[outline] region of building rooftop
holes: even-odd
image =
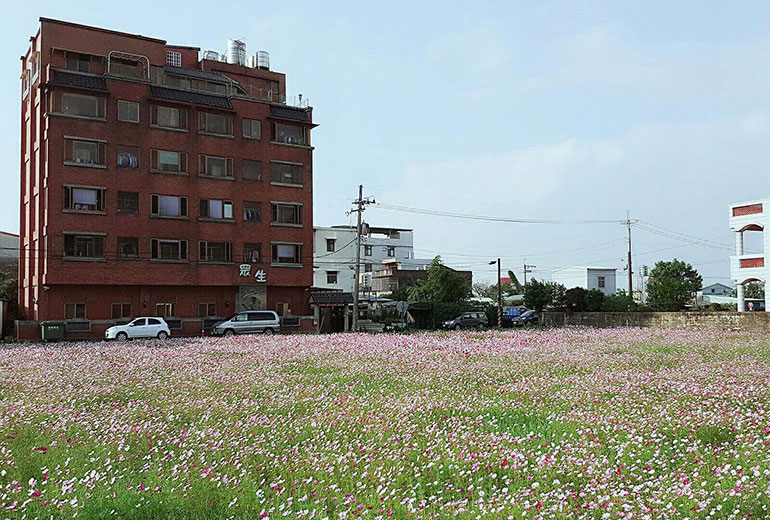
[[[618,269],[614,267],[592,266],[586,266],[574,265],[572,266],[566,266],[555,269],[554,268],[554,272],[556,272],[567,269],[575,269],[596,270],[610,270],[615,271]]]
[[[159,39],[136,34],[129,33],[92,26],[71,22],[55,19],[43,17],[40,17],[38,21],[42,22],[53,23],[91,30],[115,35],[133,37],[159,43],[166,45],[166,40]],[[198,50],[200,49],[197,47],[185,47]],[[173,46],[177,48],[181,46]]]

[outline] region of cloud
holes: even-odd
[[[765,169],[770,160],[770,111],[756,111],[733,117],[681,122],[663,122],[636,126],[618,137],[587,139],[572,138],[550,145],[526,147],[498,154],[454,156],[443,160],[410,162],[391,183],[400,188],[381,197],[381,202],[463,213],[517,217],[566,219],[623,219],[628,208],[633,216],[698,237],[732,243],[725,218],[727,203],[768,195]],[[411,214],[385,217],[416,230],[416,247],[458,253],[481,252],[493,258],[496,254],[520,255],[525,251],[535,253],[602,243],[623,236],[621,226],[534,226],[491,223]],[[610,265],[618,265],[625,247],[622,243],[605,252],[584,251],[548,258],[552,267],[607,258]],[[704,268],[707,276],[726,276],[727,252],[700,249],[690,246],[670,253],[713,262]],[[680,243],[653,235],[641,235],[639,253],[673,246]],[[445,255],[447,260],[463,265],[470,260],[464,256]],[[644,263],[651,263],[655,255],[643,257]],[[695,217],[676,217],[693,213]]]

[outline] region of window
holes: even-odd
[[[151,239],[151,258],[157,260],[167,260],[176,261],[187,260],[187,240],[167,239]]]
[[[200,217],[221,220],[233,220],[233,203],[230,201],[226,201],[210,199],[200,199]]]
[[[605,288],[605,277],[603,276],[598,276],[598,287],[601,288]]]
[[[117,246],[117,257],[120,259],[139,259],[139,242],[137,237],[118,237]]]
[[[279,123],[273,123],[273,140],[281,143],[305,145],[306,143],[305,132],[305,128],[302,126]]]
[[[61,114],[72,116],[88,118],[105,118],[105,110],[106,102],[105,98],[87,95],[64,92],[54,92],[51,97],[51,112]]]
[[[366,245],[364,246],[365,256],[372,256],[373,253],[371,245]]]
[[[244,222],[261,222],[261,203],[253,202],[244,202]]]
[[[140,120],[139,103],[137,102],[118,100],[118,120],[120,121],[133,122],[138,123]]]
[[[132,307],[130,303],[112,303],[112,319],[126,319],[131,317],[131,307]]]
[[[118,192],[117,205],[117,212],[125,214],[135,214],[139,212],[139,196],[138,192]]]
[[[335,250],[336,243],[336,239],[332,239],[328,238],[326,240],[326,251],[329,252],[334,252]]]
[[[187,173],[187,153],[163,150],[155,150],[154,148],[151,152],[151,171],[171,173]]]
[[[104,196],[105,188],[90,188],[84,187],[64,186],[64,210],[83,212],[100,212],[104,211]]]
[[[295,225],[301,225],[302,221],[302,206],[298,204],[284,203],[271,203],[272,211],[272,224]]]
[[[166,64],[171,66],[178,67],[182,67],[182,54],[179,52],[166,50]]]
[[[387,249],[387,256],[390,257],[395,257],[395,246],[388,246]]]
[[[139,169],[140,148],[136,147],[119,145],[116,147],[117,161],[117,167],[127,169]]]
[[[66,53],[66,63],[65,68],[69,70],[86,73],[90,73],[90,64],[91,58],[89,54],[75,53]]]
[[[95,235],[68,233],[64,235],[64,256],[71,258],[81,258],[104,259],[104,245],[105,237],[102,235]]]
[[[296,185],[302,185],[302,165],[296,164],[273,162],[271,162],[271,182],[276,183]]]
[[[106,167],[105,156],[105,150],[106,146],[104,142],[79,138],[64,138],[65,150],[64,160],[65,164],[83,166],[93,166]]]
[[[150,123],[154,126],[166,129],[183,130],[187,130],[187,109],[163,106],[153,105],[151,109],[152,118]]]
[[[262,165],[261,161],[247,160],[243,160],[243,180],[261,180],[261,175]]]
[[[141,62],[132,60],[126,60],[113,57],[109,59],[108,64],[109,68],[108,73],[114,75],[139,79],[146,79],[146,74],[144,65]]]
[[[233,134],[232,115],[228,115],[204,112],[199,112],[198,116],[199,125],[198,129],[200,133],[227,136],[232,136]]]
[[[208,317],[212,317],[216,316],[216,303],[199,303],[199,310],[198,315],[202,318]]]
[[[86,319],[86,303],[65,303],[65,319]]]
[[[274,243],[272,246],[272,262],[280,264],[301,264],[301,245],[297,244]]]
[[[243,263],[261,263],[261,244],[245,243],[244,246]]]
[[[243,137],[253,139],[261,139],[261,120],[249,119],[244,118],[242,121],[243,127]]]
[[[199,175],[220,178],[233,178],[233,159],[224,157],[204,155],[199,155]]]
[[[216,242],[200,241],[200,262],[232,262],[232,242]]]
[[[173,317],[174,315],[174,303],[156,303],[156,311],[155,316],[164,318]],[[148,325],[156,325],[161,324],[156,320],[148,319]]]
[[[372,272],[372,265],[371,263],[367,263],[365,264],[364,265],[364,272],[368,273]]]
[[[183,197],[163,195],[152,195],[151,200],[151,215],[155,216],[170,217],[187,217],[187,197]]]
[[[338,272],[336,271],[326,271],[326,280],[327,284],[337,284],[338,282]]]

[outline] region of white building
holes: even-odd
[[[552,276],[552,280],[563,285],[568,289],[576,287],[581,287],[587,290],[597,289],[601,291],[606,295],[611,295],[616,293],[616,268],[583,266],[568,266],[554,270]]]
[[[770,283],[767,283],[770,272],[770,264],[768,260],[768,251],[770,251],[770,233],[765,232],[767,226],[770,222],[770,199],[764,199],[729,205],[729,225],[736,238],[736,254],[730,257],[730,265],[731,277],[736,286],[739,312],[746,311],[744,284],[755,281],[765,282],[765,304],[770,300]],[[744,247],[744,236],[745,232],[757,232],[762,233],[762,252],[745,254]]]
[[[19,235],[14,234],[2,231],[0,231],[0,265],[18,264],[19,258]]]
[[[314,287],[319,288],[337,289],[351,293],[354,289],[356,249],[356,228],[349,226],[314,227]],[[430,264],[432,260],[414,259],[413,229],[369,227],[362,236],[361,245],[361,274],[365,274],[387,269],[381,262],[388,259],[397,261],[403,269],[420,269]],[[362,291],[370,277],[362,276]]]

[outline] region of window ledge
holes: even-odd
[[[269,265],[272,267],[279,267],[298,268],[302,268],[304,264],[298,263],[300,264],[294,263],[278,263],[274,262]]]
[[[261,137],[257,137],[245,136],[244,134],[243,138],[246,139],[258,141],[261,140]]]
[[[162,259],[152,258],[150,262],[155,263],[159,263],[180,264],[189,264],[189,260],[180,260],[166,259]]]
[[[116,166],[116,169],[120,171],[124,170],[133,171],[138,171],[139,169],[138,167],[132,168],[130,167]]]
[[[301,144],[288,143],[277,141],[270,141],[271,144],[290,147],[312,150],[313,148],[312,146]]]
[[[235,181],[235,177],[227,177],[217,176],[202,174],[198,174],[198,178],[203,178],[216,180]]]
[[[235,262],[219,261],[207,261],[201,260],[198,264],[205,265],[223,265],[232,266],[237,264]]]
[[[140,124],[140,121],[127,120],[117,119],[118,122],[123,122],[136,124]]]
[[[271,181],[270,184],[276,186],[290,187],[297,188],[304,188],[303,184],[287,183]]]
[[[221,138],[234,139],[234,135],[232,134],[221,134],[208,132],[198,131],[199,135],[209,136]]]
[[[137,257],[122,257],[118,256],[117,259],[117,260],[122,261],[137,261],[142,260],[141,258]]]
[[[182,220],[189,220],[189,217],[185,216],[174,216],[156,215],[152,215],[151,213],[150,217],[152,218],[159,219]]]
[[[155,174],[177,175],[178,176],[189,176],[189,172],[174,172],[155,169],[150,169],[149,172]]]
[[[139,210],[135,211],[122,210],[118,209],[117,212],[117,214],[122,215],[137,215],[139,214]]]
[[[260,220],[244,220],[243,223],[246,224],[260,224],[263,222]]]
[[[104,117],[92,117],[88,116],[72,115],[64,113],[53,112],[49,112],[45,115],[53,117],[59,117],[75,119],[91,121],[102,122],[106,122],[108,118]]]
[[[303,224],[283,223],[275,222],[271,222],[270,224],[271,226],[282,227],[302,228]]]
[[[72,166],[88,168],[101,169],[107,169],[106,165],[95,164],[69,161],[63,161],[63,165]]]
[[[94,210],[95,211],[86,210],[64,209],[62,211],[63,213],[76,214],[100,215],[106,215],[107,213],[106,211]]]
[[[61,259],[65,261],[80,262],[106,262],[106,258],[92,257],[71,257],[65,256]]]
[[[167,131],[185,133],[189,133],[189,130],[187,129],[169,127],[159,126],[161,125],[156,125],[150,124],[150,128],[162,130]]]
[[[229,218],[224,218],[220,219],[207,217],[198,217],[198,221],[202,222],[223,223],[227,223],[234,224],[236,220]]]

